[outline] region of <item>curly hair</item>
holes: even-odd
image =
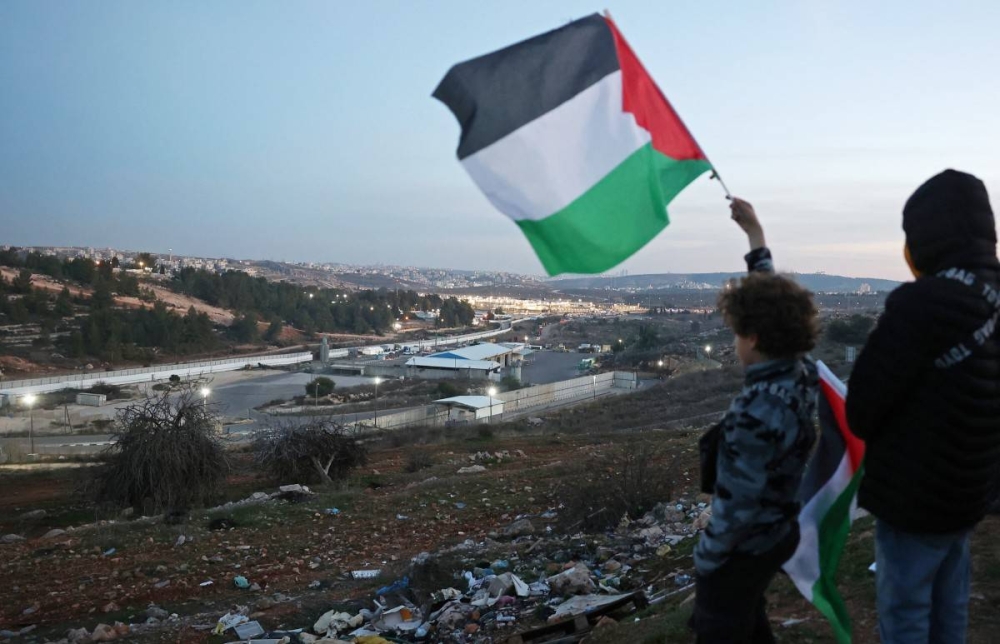
[[[744,336],[757,335],[756,349],[768,358],[789,358],[806,353],[814,347],[819,333],[817,314],[812,298],[812,293],[788,277],[767,273],[754,273],[739,280],[730,280],[719,295],[718,306],[727,324],[737,335]]]

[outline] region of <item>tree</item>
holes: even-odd
[[[461,395],[461,390],[454,383],[446,381],[439,382],[437,387],[438,393],[442,398],[447,398]]]
[[[855,314],[844,320],[833,320],[826,326],[826,334],[829,340],[839,343],[854,345],[865,345],[868,335],[875,323],[873,319],[863,315]]]
[[[60,317],[70,317],[73,313],[72,297],[68,288],[64,286],[55,300],[54,311],[55,314]]]
[[[82,333],[78,330],[75,330],[70,333],[68,340],[68,352],[71,358],[82,358],[85,354],[85,347]]]
[[[269,342],[273,342],[279,339],[280,336],[283,329],[283,325],[281,319],[275,316],[271,321],[269,326],[264,335],[264,339]]]
[[[636,348],[640,350],[655,348],[659,342],[658,332],[653,325],[643,324],[638,327],[638,335],[636,343]]]
[[[176,399],[167,393],[131,404],[118,412],[115,422],[114,443],[103,452],[106,464],[96,472],[94,479],[97,501],[117,507],[132,507],[138,512],[178,512],[216,500],[230,468],[228,459],[221,443],[214,433],[218,420],[211,406],[207,406],[189,389]]]
[[[501,384],[505,390],[510,391],[522,388],[522,384],[520,380],[512,375],[508,375],[501,380]]]
[[[320,376],[305,385],[306,392],[309,396],[314,397],[328,396],[335,390],[335,383],[331,378]]]
[[[90,300],[90,304],[92,311],[99,311],[111,308],[114,300],[109,282],[102,279],[96,282]]]
[[[364,447],[358,440],[355,432],[328,419],[316,419],[304,425],[292,425],[270,429],[259,433],[253,445],[254,461],[279,482],[314,483],[330,483],[344,479],[352,469],[366,463],[367,453]]]
[[[30,293],[32,288],[31,284],[32,272],[28,269],[22,269],[16,277],[11,281],[11,288],[12,292],[22,294]]]
[[[250,313],[238,317],[232,324],[230,328],[230,332],[232,336],[237,342],[246,343],[251,343],[256,342],[260,339],[259,332],[257,325],[257,315]]]

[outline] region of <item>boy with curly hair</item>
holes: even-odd
[[[712,515],[694,553],[696,572],[696,599],[691,623],[699,642],[758,643],[775,642],[766,613],[765,590],[782,565],[795,551],[799,538],[797,518],[800,507],[797,495],[802,476],[817,436],[814,421],[818,380],[815,362],[806,355],[814,346],[818,332],[817,313],[810,293],[792,280],[775,274],[761,226],[750,203],[735,198],[731,206],[733,218],[748,235],[751,251],[746,257],[750,275],[728,284],[719,297],[719,310],[735,334],[735,351],[745,370],[745,385],[720,423],[702,438],[703,491],[713,494]]]

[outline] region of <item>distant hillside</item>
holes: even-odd
[[[720,272],[683,274],[677,273],[631,275],[620,277],[593,276],[551,280],[548,285],[557,290],[588,289],[604,290],[609,288],[620,289],[654,290],[671,289],[685,290],[716,289],[728,279],[745,275],[745,273],[727,273]],[[890,291],[900,284],[896,281],[874,278],[857,278],[816,273],[803,274],[792,273],[796,280],[811,291],[849,293],[858,291],[862,284],[868,284],[873,291]]]

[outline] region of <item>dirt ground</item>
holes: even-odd
[[[580,517],[572,516],[572,490],[593,478],[589,459],[636,435],[625,428],[643,428],[640,436],[676,458],[672,471],[673,497],[695,496],[697,428],[657,429],[681,414],[719,404],[733,384],[725,373],[705,373],[678,387],[668,383],[652,391],[546,415],[540,427],[524,421],[506,425],[403,436],[372,448],[368,464],[341,487],[323,490],[304,503],[272,502],[226,510],[194,511],[183,526],[129,520],[106,523],[43,540],[45,532],[115,518],[96,511],[86,495],[87,467],[28,473],[0,470],[0,534],[17,533],[28,539],[0,547],[0,630],[38,625],[29,637],[59,639],[70,628],[144,619],[142,613],[151,602],[179,615],[179,619],[133,637],[133,641],[225,642],[193,626],[210,625],[232,605],[258,604],[254,617],[268,629],[306,627],[331,606],[370,601],[373,589],[398,579],[411,558],[422,552],[440,553],[470,539],[480,544],[522,515],[531,515],[540,533],[535,537],[496,545],[496,556],[523,560],[546,539],[586,550],[608,538],[605,532],[580,532]],[[1000,517],[989,517],[975,532],[970,642],[992,642],[1000,628]],[[871,520],[863,520],[854,527],[841,567],[841,587],[854,621],[855,643],[877,642],[873,576],[867,571],[874,554]],[[591,633],[586,642],[691,642],[684,625],[690,608],[682,603],[691,593],[685,593]],[[770,614],[780,642],[834,642],[827,624],[785,579],[772,585]],[[274,491],[274,483],[259,479],[244,459],[228,480],[227,500],[243,499],[257,490]],[[661,563],[649,562],[651,578],[693,573],[689,541]],[[488,463],[484,472],[457,474],[481,450],[523,451],[523,455]],[[381,569],[379,579],[355,582],[347,575],[352,569]],[[214,532],[208,528],[210,519],[230,518],[238,527]],[[447,570],[440,587],[462,584],[459,567]],[[240,574],[262,590],[238,590],[232,582]],[[25,511],[46,509],[44,518],[21,519]],[[283,593],[290,601],[263,603],[275,593]],[[517,629],[540,623],[526,614]],[[717,393],[694,398],[708,387]]]

